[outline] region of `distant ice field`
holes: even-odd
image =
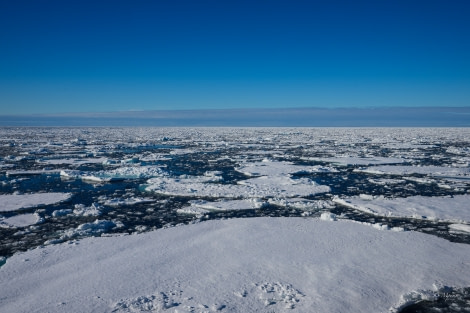
[[[470,128],[14,128],[0,128],[0,285],[6,283],[1,273],[28,259],[37,265],[24,273],[24,278],[60,266],[37,251],[60,251],[70,249],[71,257],[83,247],[98,265],[100,259],[88,245],[106,246],[107,238],[84,239],[91,237],[133,238],[142,233],[183,235],[194,231],[202,245],[223,244],[227,238],[209,232],[204,235],[200,232],[209,221],[230,219],[230,223],[211,224],[229,226],[237,235],[248,223],[257,229],[240,239],[240,247],[258,243],[271,247],[279,256],[265,254],[262,258],[282,259],[285,253],[294,264],[301,264],[312,247],[322,242],[326,251],[332,247],[327,242],[337,240],[353,228],[360,232],[353,237],[358,241],[387,237],[391,244],[379,249],[385,255],[394,255],[430,265],[410,273],[410,283],[405,289],[402,282],[396,282],[399,289],[387,284],[387,277],[378,275],[379,267],[409,266],[401,261],[376,255],[355,260],[356,264],[372,262],[378,268],[358,267],[344,277],[346,281],[358,280],[372,288],[358,292],[372,304],[350,310],[399,311],[407,305],[425,303],[431,309],[439,294],[452,291],[461,309],[465,309],[465,293],[470,283],[444,270],[425,281],[417,277],[439,268],[439,261],[432,263],[425,253],[414,259],[404,252],[405,248],[399,244],[402,232],[411,240],[437,240],[442,247],[467,249],[470,239]],[[225,285],[213,275],[227,276],[235,265],[215,267],[214,274],[177,272],[188,279],[180,282],[181,290],[175,287],[160,290],[157,278],[153,287],[134,294],[125,289],[118,292],[107,284],[93,285],[109,293],[105,310],[128,312],[151,310],[167,312],[203,312],[220,311],[243,312],[246,308],[242,300],[248,300],[262,312],[304,311],[306,303],[330,310],[345,312],[346,304],[340,308],[312,297],[320,292],[315,284],[287,280],[274,270],[276,265],[288,274],[290,265],[267,263],[264,270],[239,267],[240,278],[257,272],[257,280],[239,290],[233,286]],[[280,237],[292,220],[305,225],[357,225],[340,227],[338,231],[315,232],[308,244],[290,233],[286,237],[306,251],[297,253],[272,247],[273,242],[262,238],[263,228],[275,237],[276,229]],[[212,299],[197,293],[200,300],[186,300],[190,286],[198,283],[203,291],[209,281],[225,295],[239,294],[234,298],[219,295]],[[89,298],[78,283],[74,300],[56,299],[64,311],[77,312],[72,302]],[[198,255],[201,251],[182,248],[169,257],[156,262],[169,262],[182,267],[187,253]],[[20,299],[11,295],[0,299],[0,308],[13,308]],[[455,273],[467,268],[468,262],[463,255],[453,266]],[[331,272],[324,284],[337,283],[340,276]],[[337,255],[338,260],[330,260],[333,269],[345,266]],[[130,262],[130,256],[120,252],[117,261]],[[54,282],[42,275],[41,280],[53,290]],[[51,302],[42,309],[52,312],[58,310]],[[33,307],[27,303],[15,312],[25,312]],[[449,253],[439,248],[428,255]],[[357,301],[355,291],[344,298]],[[156,277],[161,273],[157,265],[153,266]],[[172,243],[163,241],[158,244],[167,245],[170,252]],[[111,246],[106,253],[118,253]],[[307,271],[313,273],[319,269],[311,268]],[[171,233],[161,229],[172,228]],[[385,295],[392,300],[383,301]]]

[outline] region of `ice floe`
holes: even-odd
[[[8,228],[15,227],[24,227],[37,224],[42,222],[44,220],[40,215],[36,213],[31,213],[33,214],[20,214],[12,217],[1,219],[0,220],[0,227]]]
[[[120,225],[112,221],[106,220],[98,220],[98,219],[93,222],[81,224],[77,228],[68,230],[63,232],[60,237],[60,241],[73,239],[77,237],[92,236],[97,236],[108,231],[113,228]],[[54,241],[49,243],[55,243]]]
[[[147,181],[148,185],[145,190],[163,194],[186,196],[213,197],[220,198],[254,198],[277,197],[288,197],[307,196],[330,191],[330,187],[318,184],[307,178],[301,178],[295,179],[291,177],[290,173],[294,173],[318,170],[314,167],[308,167],[298,166],[285,162],[275,162],[267,160],[263,162],[246,164],[235,169],[250,176],[259,176],[256,177],[238,181],[237,185],[227,184],[216,184],[222,180],[219,172],[208,172],[203,176],[196,176],[164,177],[152,178]]]
[[[401,158],[387,157],[363,157],[346,156],[342,157],[334,157],[320,158],[316,157],[306,158],[307,160],[338,164],[339,165],[371,165],[376,164],[374,165],[381,164],[396,164],[405,162],[406,160]]]
[[[290,162],[282,162],[274,161],[267,159],[263,159],[261,162],[247,163],[242,166],[235,168],[238,171],[246,175],[251,176],[283,176],[296,173],[305,173],[328,172],[337,172],[337,170],[333,168],[324,166],[305,166],[295,165]]]
[[[329,186],[320,185],[306,178],[297,179],[293,179],[287,176],[283,176],[269,177],[265,176],[239,181],[237,185],[213,183],[206,177],[197,176],[193,177],[186,176],[182,178],[163,177],[153,178],[147,181],[148,185],[145,188],[146,191],[170,195],[189,196],[222,198],[253,198],[276,197],[288,197],[307,196],[316,194],[330,192]]]
[[[289,207],[297,209],[306,210],[311,210],[330,209],[334,207],[332,201],[326,200],[309,200],[302,198],[270,198],[267,203],[271,204],[276,205],[284,207]]]
[[[77,216],[98,216],[102,214],[103,207],[98,204],[98,203],[94,203],[90,206],[86,206],[82,204],[76,204],[73,210],[73,214]]]
[[[470,224],[452,224],[448,227],[454,232],[459,232],[470,233]]]
[[[55,158],[43,158],[36,161],[39,163],[53,165],[60,165],[65,164],[72,165],[76,165],[91,164],[96,163],[101,164],[106,162],[108,158],[61,158],[63,159]]]
[[[165,175],[164,171],[160,167],[154,166],[125,166],[114,169],[98,171],[94,172],[90,172],[74,170],[64,170],[60,171],[60,175],[65,179],[81,179],[85,181],[96,182],[107,182],[120,181],[128,179],[148,178],[152,177]]]
[[[2,295],[0,310],[7,312],[45,311],[50,312],[140,312],[149,310],[175,312],[285,312],[311,312],[312,308],[319,312],[395,312],[404,305],[438,286],[451,286],[460,287],[470,285],[470,246],[454,243],[432,236],[415,232],[381,232],[371,227],[347,221],[336,221],[325,214],[326,221],[319,219],[289,218],[265,218],[218,220],[180,227],[169,228],[132,236],[82,239],[76,244],[53,245],[14,255],[1,267],[0,284]],[[98,221],[78,227],[83,231],[112,227],[112,222]]]
[[[205,200],[193,200],[189,202],[191,206],[182,207],[177,210],[178,213],[190,214],[194,214],[198,215],[206,213],[210,211],[218,211],[239,210],[243,210],[260,208],[266,205],[268,203],[258,198],[251,198],[253,199],[233,200],[207,201]]]
[[[360,172],[379,175],[387,174],[398,175],[402,175],[419,174],[428,175],[436,177],[451,178],[463,178],[470,179],[470,168],[466,167],[454,167],[432,166],[409,166],[401,165],[403,166],[389,165],[383,165],[379,166],[375,166],[359,169],[354,170]]]
[[[127,206],[138,204],[155,202],[155,200],[150,198],[135,197],[132,197],[128,198],[118,198],[106,199],[103,203],[104,205],[112,207]]]
[[[460,195],[441,197],[435,197],[413,196],[405,198],[386,198],[382,196],[361,195],[343,199],[337,197],[332,200],[339,204],[350,207],[354,209],[381,216],[406,217],[454,221],[463,221],[470,222],[470,195]]]
[[[70,198],[72,194],[68,193],[60,193],[55,192],[51,193],[44,193],[24,194],[20,194],[0,195],[0,212],[14,211],[16,210],[23,209],[62,202]]]

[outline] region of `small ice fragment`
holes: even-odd
[[[321,220],[330,221],[336,221],[337,219],[336,214],[329,212],[325,212],[323,213],[322,213],[320,218]]]

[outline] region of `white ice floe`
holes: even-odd
[[[330,221],[336,221],[337,219],[337,218],[336,214],[328,212],[325,212],[321,214],[320,218],[321,220]]]
[[[77,228],[64,231],[60,237],[60,240],[69,240],[77,237],[88,236],[96,236],[106,232],[119,225],[115,222],[107,220],[98,220],[98,219],[91,223],[80,224]]]
[[[347,156],[342,157],[330,157],[320,158],[314,157],[306,158],[306,160],[323,162],[332,163],[340,165],[364,165],[393,164],[402,163],[406,161],[405,159],[392,157],[363,157]]]
[[[52,159],[39,159],[37,162],[39,163],[53,165],[60,165],[64,164],[73,165],[94,164],[96,163],[99,164],[105,163],[108,160],[105,158],[78,158],[74,158]]]
[[[103,202],[104,205],[113,207],[126,206],[138,204],[155,202],[155,200],[150,198],[134,197],[130,197],[132,198],[118,198],[108,199]]]
[[[0,212],[12,211],[45,205],[48,205],[61,202],[67,200],[71,197],[71,193],[36,193],[34,194],[22,194],[0,195]]]
[[[295,165],[290,162],[282,162],[274,161],[267,159],[262,160],[264,161],[252,163],[247,163],[234,169],[248,176],[278,176],[282,175],[283,176],[296,173],[306,173],[329,172],[337,172],[337,170],[333,168],[324,166],[307,166]]]
[[[147,182],[146,190],[158,193],[171,195],[190,196],[226,198],[254,198],[277,197],[290,197],[307,196],[315,194],[329,192],[330,188],[328,186],[320,185],[305,177],[297,179],[293,179],[290,174],[307,170],[309,167],[298,166],[285,162],[277,162],[266,160],[262,162],[247,164],[237,170],[251,176],[261,176],[239,181],[237,185],[216,183],[222,180],[219,172],[209,172],[202,176],[188,176],[186,175],[175,178],[171,177],[160,177],[149,179]]]
[[[74,212],[73,211],[72,209],[61,209],[59,210],[55,210],[52,214],[53,217],[56,217],[65,216]]]
[[[82,204],[77,204],[75,205],[73,210],[73,214],[77,216],[98,216],[102,214],[102,206],[101,206],[97,203],[93,203],[92,205],[88,207]]]
[[[421,218],[455,221],[465,221],[470,222],[470,195],[459,195],[443,197],[435,197],[415,196],[404,198],[386,198],[382,196],[377,197],[368,195],[360,195],[343,199],[334,197],[333,201],[339,204],[344,205],[362,211],[376,215],[385,216]]]
[[[286,207],[291,207],[296,209],[307,210],[311,210],[330,209],[334,207],[333,203],[331,201],[323,200],[309,200],[301,198],[272,198],[267,200],[271,204]]]
[[[75,244],[60,244],[15,254],[0,269],[0,288],[2,292],[0,312],[141,312],[145,311],[168,312],[312,312],[394,312],[403,305],[426,294],[425,289],[434,291],[441,286],[465,287],[470,285],[470,246],[449,242],[443,239],[417,232],[381,232],[371,227],[347,221],[324,221],[320,219],[288,218],[255,218],[212,221],[129,236],[84,239]]]
[[[306,178],[297,179],[293,179],[287,176],[281,176],[269,177],[265,176],[239,181],[237,185],[227,184],[223,184],[207,182],[207,177],[187,177],[181,178],[161,177],[149,179],[145,188],[146,191],[170,195],[223,198],[253,198],[276,197],[288,197],[307,196],[331,191],[328,186],[320,185]]]
[[[470,233],[470,225],[468,224],[450,224],[449,227],[451,232],[461,232]]]
[[[25,227],[43,222],[43,218],[41,218],[38,213],[33,213],[31,214],[20,214],[12,217],[1,219],[0,220],[0,227],[8,228],[17,227]]]
[[[60,172],[60,170],[50,169],[42,169],[40,170],[11,170],[6,172],[6,176],[25,176],[44,175],[48,175],[59,174]]]
[[[190,206],[183,207],[177,210],[178,213],[189,214],[194,214],[198,215],[206,213],[210,211],[219,211],[240,210],[244,210],[260,208],[267,204],[262,200],[257,198],[253,198],[254,199],[232,200],[208,201],[204,200],[193,200],[189,202]]]
[[[387,174],[398,175],[403,175],[418,174],[427,175],[435,177],[450,178],[461,178],[470,179],[470,167],[454,167],[432,166],[409,166],[399,165],[401,166],[393,165],[382,165],[380,166],[372,166],[367,168],[359,169],[354,170],[360,172],[379,175]]]
[[[156,177],[160,176],[165,175],[164,171],[160,167],[152,166],[125,166],[109,170],[105,170],[94,172],[86,172],[75,170],[64,170],[60,171],[61,178],[70,179],[81,179],[85,181],[96,182],[107,182],[120,181],[128,179],[134,179]]]

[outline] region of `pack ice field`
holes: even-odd
[[[167,312],[280,312],[287,311],[310,312],[410,312],[414,308],[423,312],[470,310],[470,141],[470,129],[466,128],[0,128],[0,284],[5,292],[0,299],[0,307],[10,312],[42,311]],[[80,269],[75,276],[67,270],[71,267]],[[37,287],[24,294],[27,284]]]

